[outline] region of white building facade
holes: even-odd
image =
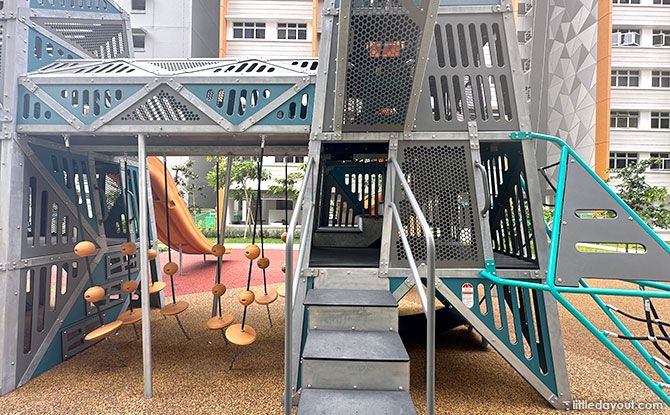
[[[116,2],[130,14],[133,37],[133,42],[136,58],[202,58],[218,56],[219,11],[219,0],[119,0]]]
[[[612,67],[612,78],[610,130],[610,168],[619,168],[631,163],[651,158],[660,159],[661,163],[652,167],[647,174],[648,184],[670,188],[670,0],[613,0]]]

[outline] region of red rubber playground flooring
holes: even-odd
[[[216,258],[211,255],[207,255],[205,262],[202,255],[184,255],[182,261],[182,272],[178,272],[174,277],[176,296],[210,291],[215,282],[216,264]],[[233,248],[231,254],[224,255],[221,276],[221,281],[228,289],[246,287],[249,265],[249,260],[245,257],[243,248]],[[281,266],[284,262],[284,247],[265,249],[265,256],[270,259],[270,266],[266,271],[268,284],[284,282],[284,274],[281,270]],[[262,270],[257,267],[255,261],[252,269],[251,286],[263,285],[263,277]],[[165,291],[165,296],[172,296],[169,276],[163,273],[163,279],[168,285]],[[159,262],[163,265],[168,262],[168,253],[161,253]],[[172,261],[178,264],[179,254],[173,250],[172,255]]]

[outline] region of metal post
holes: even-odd
[[[144,190],[148,187],[145,141],[145,137],[142,133],[137,136],[138,140],[139,192],[139,199],[140,219],[139,223],[140,235],[139,264],[141,287],[142,332],[143,368],[144,390],[144,395],[145,399],[151,399],[153,394],[152,379],[151,325],[150,316],[150,296],[149,289],[150,283],[148,268],[148,252],[149,240],[147,224],[149,219],[147,208],[147,192]]]
[[[180,242],[179,247],[179,275],[182,276],[183,276],[183,268],[182,264],[183,254],[182,244]]]

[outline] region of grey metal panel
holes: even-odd
[[[479,212],[474,182],[474,172],[469,141],[445,141],[416,142],[399,142],[398,161],[424,214],[432,227],[437,249],[436,268],[480,268],[484,265]],[[414,257],[417,261],[425,261],[426,251],[425,240],[418,223],[414,218],[401,186],[397,185],[395,192],[395,199],[402,216],[402,220]],[[391,244],[391,268],[408,268],[407,261],[397,229],[394,226]]]
[[[356,306],[379,307],[396,307],[397,303],[389,290],[361,290],[329,289],[313,289],[308,292],[304,302],[305,305],[342,306]]]
[[[99,318],[94,316],[69,327],[63,330],[61,335],[62,353],[63,360],[67,360],[86,349],[96,344],[98,342],[88,342],[83,339],[86,335],[100,326]],[[103,319],[105,316],[103,313]]]
[[[317,306],[313,305],[309,307],[309,326],[310,330],[335,330],[370,331],[398,331],[398,313],[396,307],[343,306]]]
[[[126,299],[128,295],[121,291],[121,285],[124,280],[120,279],[115,281],[111,281],[104,284],[97,284],[105,290],[106,295],[104,299],[96,303],[97,307],[98,308],[86,302],[86,313],[90,316],[96,314],[98,309],[101,310],[106,310],[123,303]]]
[[[344,97],[341,108],[334,109],[338,114],[342,114],[342,131],[402,131],[406,120],[423,37],[423,31],[429,10],[434,10],[435,1],[423,0],[419,2],[398,0],[387,2],[370,2],[352,1],[349,15],[339,17],[348,21],[348,30],[340,34],[339,52],[346,46],[346,70],[344,86]],[[346,13],[349,8],[343,8],[341,13]]]
[[[344,331],[309,331],[302,355],[303,359],[332,360],[382,361],[395,362],[406,362],[410,360],[398,333],[392,332],[366,332]]]
[[[304,359],[302,367],[302,384],[303,388],[354,389],[387,390],[409,390],[409,362],[369,361],[346,361],[324,360]]]
[[[504,25],[504,13],[471,13],[439,15],[434,30],[434,36],[416,118],[415,131],[467,131],[468,121],[476,121],[479,131],[517,131],[519,127],[516,93],[518,86],[513,84],[513,73]],[[512,44],[516,48],[515,38]]]
[[[138,271],[137,254],[130,255],[130,263],[129,265],[125,255],[120,253],[116,253],[107,255],[106,268],[106,280],[126,277],[128,274],[128,269],[130,269],[130,273],[134,273]]]
[[[409,393],[404,391],[383,391],[316,389],[303,389],[301,394],[300,403],[298,407],[298,415],[340,415],[344,414],[387,415],[415,415],[416,411]]]
[[[569,156],[567,167],[565,190],[556,274],[556,284],[561,285],[577,286],[579,278],[630,279],[637,279],[659,281],[667,281],[670,267],[670,256],[666,248],[662,246],[634,220],[624,209],[591,175],[584,167]],[[646,252],[642,254],[610,252],[579,252],[576,248],[577,243],[628,243],[644,245]],[[598,210],[614,211],[616,218],[584,219],[576,215],[581,210],[591,211]]]

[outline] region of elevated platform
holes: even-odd
[[[137,134],[149,133],[148,150],[152,153],[152,145],[160,144],[162,154],[166,148],[174,146],[257,145],[258,141],[252,138],[268,135],[269,145],[306,145],[313,113],[317,59],[281,60],[250,59],[246,60],[214,59],[156,60],[113,59],[109,60],[68,60],[55,62],[39,70],[19,77],[17,133],[61,141],[64,134],[70,136],[71,144],[98,147],[97,151],[121,152],[134,151]]]

